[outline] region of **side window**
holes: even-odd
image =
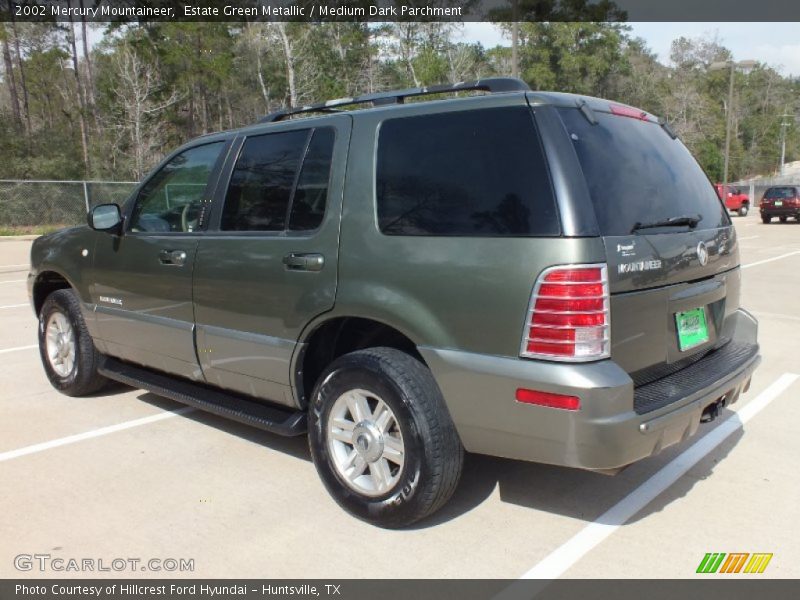
[[[380,231],[390,235],[462,236],[551,236],[561,234],[553,191],[531,112],[525,107],[474,110],[386,120],[380,128],[376,176],[377,210]]]
[[[233,171],[222,214],[221,229],[240,231],[283,231],[287,229],[302,231],[315,230],[321,223],[326,204],[334,135],[330,127],[313,130],[306,129],[248,137],[245,141]]]
[[[299,177],[297,187],[291,205],[291,211],[289,221],[289,229],[296,231],[309,231],[317,229],[321,224],[324,216],[327,200],[332,159],[335,136],[333,128],[322,128],[315,130],[307,151]]]
[[[196,229],[202,211],[205,191],[212,170],[225,143],[222,141],[191,148],[174,157],[149,179],[137,196],[131,218],[130,231],[159,233],[178,232],[190,232]]]

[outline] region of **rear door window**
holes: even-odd
[[[551,236],[560,234],[560,226],[550,180],[531,111],[526,107],[472,110],[393,119],[383,122],[379,135],[376,178],[377,210],[380,231],[390,235],[450,236]]]
[[[713,185],[686,147],[677,139],[672,139],[657,123],[600,112],[595,112],[598,123],[593,125],[576,108],[560,108],[559,112],[574,145],[590,192],[601,234],[605,236],[622,236],[631,234],[636,224],[651,224],[675,217],[701,217],[696,229],[712,229],[730,225],[730,220]],[[647,233],[662,233],[671,230],[653,229]]]
[[[245,142],[233,172],[227,193],[222,217],[221,230],[283,231],[286,224],[286,215],[295,181],[295,176],[309,138],[309,129],[249,137]]]
[[[335,134],[332,128],[321,128],[296,130],[248,137],[242,148],[232,173],[222,214],[221,229],[232,231],[310,231],[319,228],[325,213]]]
[[[325,211],[327,200],[335,135],[333,128],[323,128],[315,130],[307,151],[298,179],[297,185],[292,202],[288,228],[294,231],[308,231],[317,229],[321,224]]]

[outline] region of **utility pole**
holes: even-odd
[[[730,76],[726,115],[726,132],[724,158],[723,189],[727,190],[729,168],[730,138],[732,122],[734,81],[735,69],[740,68],[747,71],[755,67],[757,63],[753,60],[743,60],[738,62],[732,61],[723,61],[713,63],[708,67],[710,71],[725,69],[730,69]]]
[[[512,0],[512,77],[519,77],[518,49],[519,39],[518,7],[518,0]]]
[[[786,133],[788,128],[790,124],[788,120],[792,115],[787,114],[783,114],[781,117],[782,120],[781,125],[781,149],[780,170],[779,172],[782,177],[785,173],[785,159],[786,137]]]
[[[732,109],[734,84],[735,64],[731,61],[730,70],[730,76],[728,100],[726,116],[726,128],[725,145],[724,158],[723,189],[727,190],[729,167],[730,139],[732,120]]]

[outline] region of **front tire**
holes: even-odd
[[[381,527],[394,528],[406,526],[431,514],[443,506],[453,493],[459,480],[463,462],[463,448],[433,375],[422,363],[407,354],[393,348],[372,348],[347,354],[336,359],[321,376],[314,392],[309,410],[309,443],[315,466],[328,491],[340,506],[356,517]]]
[[[749,209],[748,205],[744,204],[738,209],[738,213],[740,217],[746,217],[748,213]]]
[[[47,297],[40,312],[38,332],[40,355],[47,376],[53,387],[68,396],[81,396],[99,391],[108,381],[97,372],[100,356],[94,345],[82,315],[79,299],[72,289],[62,289],[54,292]]]

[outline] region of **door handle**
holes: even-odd
[[[180,250],[162,250],[159,254],[159,259],[160,263],[165,265],[182,266],[185,264],[187,257],[187,252]]]
[[[316,253],[290,253],[283,257],[283,263],[288,270],[303,271],[321,271],[324,265],[324,255]]]

